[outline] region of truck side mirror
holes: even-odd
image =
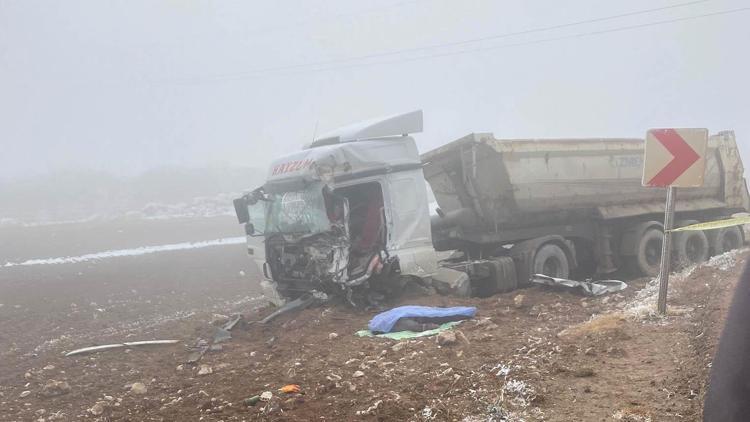
[[[255,234],[255,227],[251,222],[250,224],[249,222],[245,224],[245,231],[246,235],[251,236]]]
[[[237,198],[233,200],[235,211],[239,224],[249,223],[250,217],[247,203],[245,197],[240,197],[242,198]]]

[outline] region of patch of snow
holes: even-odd
[[[649,281],[647,285],[636,293],[634,297],[623,305],[621,309],[626,317],[636,320],[657,320],[663,317],[656,312],[656,304],[658,299],[659,285],[658,277]],[[711,257],[707,262],[694,266],[687,267],[677,272],[670,275],[670,288],[679,286],[679,283],[690,277],[698,268],[708,267],[717,269],[723,271],[727,271],[733,268],[737,263],[737,257],[742,254],[748,251],[748,248],[742,248]]]
[[[230,238],[223,238],[206,241],[190,242],[185,242],[173,244],[147,246],[129,249],[111,250],[77,256],[73,256],[52,258],[34,259],[18,262],[6,262],[3,267],[67,264],[94,261],[113,258],[137,256],[162,252],[205,248],[210,247],[243,244],[247,241],[245,237],[232,237]]]
[[[504,398],[506,394],[510,396],[510,404],[517,407],[524,408],[528,407],[535,396],[536,392],[534,388],[523,381],[515,379],[509,379],[504,385],[502,389]]]
[[[423,420],[431,420],[435,419],[435,414],[433,413],[433,409],[428,406],[426,406],[421,410],[420,415]]]
[[[77,224],[90,222],[99,220],[102,218],[98,215],[92,215],[85,218],[65,220],[36,221],[32,222],[26,222],[12,218],[0,218],[0,227],[5,226],[39,227],[54,225],[71,224]]]
[[[663,318],[656,312],[656,306],[658,298],[659,286],[659,279],[657,277],[650,280],[646,286],[637,292],[634,297],[623,305],[622,310],[624,315],[628,318],[635,320],[653,320]],[[687,278],[697,269],[697,266],[689,266],[676,273],[670,274],[670,283],[678,282]]]
[[[652,422],[651,416],[638,414],[628,411],[619,410],[613,414],[612,417],[615,420],[621,421],[636,422]]]
[[[705,263],[704,266],[715,268],[724,271],[728,271],[736,265],[738,255],[748,251],[748,247],[734,250],[718,255],[711,257],[708,262]]]

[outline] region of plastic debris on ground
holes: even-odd
[[[302,392],[300,386],[295,384],[288,384],[290,385],[286,385],[279,389],[279,392],[287,394],[297,393],[298,394],[302,394]]]
[[[356,336],[363,337],[372,337],[385,338],[395,340],[402,340],[436,335],[444,331],[448,330],[461,323],[463,321],[453,321],[442,324],[434,329],[419,332],[409,331],[401,331],[376,334],[369,330],[362,330],[355,333]]]

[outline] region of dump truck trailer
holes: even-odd
[[[640,139],[555,139],[501,140],[490,134],[472,134],[419,156],[412,134],[422,131],[422,112],[420,111],[354,124],[322,136],[303,149],[273,161],[265,184],[235,200],[235,208],[249,238],[249,251],[253,253],[253,237],[264,237],[264,292],[277,300],[294,298],[313,290],[345,296],[354,305],[397,293],[410,280],[447,292],[485,296],[527,286],[535,273],[559,278],[600,276],[622,269],[636,275],[654,276],[658,271],[662,238],[662,223],[666,189],[641,187],[644,141]],[[680,226],[724,217],[750,209],[750,201],[733,132],[721,132],[710,137],[704,187],[678,191],[676,220]],[[745,240],[739,227],[702,232],[696,231],[676,234],[674,244],[676,261],[687,265],[740,246]],[[428,185],[437,200],[436,215],[429,216]]]
[[[423,155],[424,172],[439,205],[438,216],[433,217],[433,242],[437,250],[461,249],[472,259],[503,256],[512,258],[519,284],[524,285],[535,272],[565,278],[575,273],[580,277],[611,273],[622,268],[634,275],[655,276],[659,269],[666,189],[642,187],[644,139],[497,139],[491,134],[472,134]],[[725,131],[709,137],[704,184],[701,188],[679,189],[677,196],[676,220],[680,226],[703,221],[710,221],[746,211],[750,207],[742,163],[733,132]],[[676,259],[683,264],[694,263],[743,244],[743,233],[737,226],[730,229],[679,233],[674,241]]]

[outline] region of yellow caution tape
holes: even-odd
[[[750,224],[750,216],[743,216],[709,222],[694,224],[670,230],[671,232],[694,231],[698,231],[718,229],[723,228],[737,226],[745,224]]]

